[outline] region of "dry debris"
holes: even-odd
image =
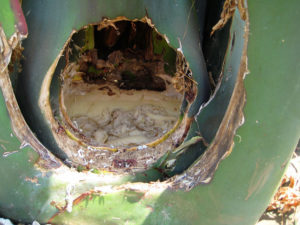
[[[289,177],[285,176],[282,181],[281,186],[275,195],[273,200],[270,204],[267,209],[267,211],[276,211],[280,214],[284,214],[295,210],[297,208],[296,207],[300,206],[300,192],[295,187],[295,178],[293,177]],[[285,186],[288,182],[289,184],[290,185],[286,186]]]
[[[299,177],[300,169],[300,156],[297,155],[297,149],[296,151],[288,169],[285,176],[284,177],[278,190],[269,206],[268,205],[267,211],[273,211],[281,215],[288,213],[295,212],[298,206],[299,208],[300,204],[300,175]]]
[[[223,28],[228,21],[230,19],[231,19],[237,7],[240,13],[240,16],[242,20],[246,20],[246,10],[244,2],[244,0],[226,0],[224,4],[222,13],[221,14],[220,19],[217,23],[212,29],[211,33],[209,34],[212,36],[216,30]]]

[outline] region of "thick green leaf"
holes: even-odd
[[[67,186],[75,183],[74,195],[79,196],[83,193],[88,193],[73,209],[72,213],[64,212],[52,221],[61,224],[98,224],[187,224],[254,224],[266,206],[277,186],[300,136],[300,106],[297,101],[300,94],[300,63],[297,57],[300,49],[298,42],[300,37],[296,21],[300,20],[299,5],[296,0],[285,2],[275,0],[271,4],[256,0],[248,2],[250,30],[247,55],[250,74],[245,79],[246,96],[247,100],[244,110],[245,122],[237,131],[235,138],[235,144],[230,155],[221,162],[211,183],[204,185],[197,185],[191,191],[160,189],[162,184],[142,184],[152,190],[131,189],[119,185],[131,179],[78,173],[64,167],[46,173],[33,166],[37,156],[29,146],[19,151],[20,145],[10,127],[10,121],[5,108],[5,100],[0,98],[0,134],[1,148],[6,151],[18,151],[13,154],[0,158],[1,178],[0,201],[0,213],[7,217],[28,222],[35,220],[46,222],[57,210],[49,203],[53,200],[64,205]],[[162,33],[166,33],[172,45],[177,47],[176,32],[168,30],[175,25],[181,30],[185,23],[179,23],[181,17],[186,19],[189,8],[185,3],[164,1],[160,3],[160,11],[156,9],[155,1],[122,1],[114,2],[114,7],[108,6],[101,1],[90,1],[86,9],[82,6],[78,8],[79,1],[70,2],[40,1],[26,1],[25,12],[29,12],[28,19],[32,37],[25,45],[29,46],[23,71],[19,79],[17,88],[18,98],[23,112],[28,123],[44,143],[51,142],[51,135],[47,130],[37,105],[40,85],[44,75],[61,48],[72,28],[78,28],[89,22],[100,20],[102,15],[127,15],[131,18],[144,16],[144,7],[146,3],[149,16],[155,18],[154,23]],[[244,42],[244,23],[236,13],[231,24],[229,43],[224,68],[224,82],[212,102],[199,115],[203,128],[210,120],[214,129],[201,131],[204,137],[212,141],[231,95],[235,77],[239,68]],[[199,44],[188,39],[183,43],[184,52],[194,69],[200,71],[201,64],[193,60]],[[171,13],[177,6],[181,9],[175,17]],[[107,194],[104,189],[109,187],[115,190]],[[51,26],[47,25],[49,17],[53,18]],[[99,191],[91,196],[96,187],[100,187]],[[62,14],[67,15],[68,20],[62,20]],[[168,13],[159,14],[164,8]],[[208,120],[209,116],[217,119]],[[34,182],[38,177],[38,185]],[[39,19],[33,20],[36,15]]]
[[[131,0],[127,2],[122,0],[113,2],[113,8],[110,2],[103,0],[99,1],[91,0],[82,4],[82,1],[34,1],[34,4],[30,1],[24,2],[24,12],[27,16],[28,25],[31,36],[24,42],[25,52],[24,50],[25,59],[22,73],[16,85],[16,94],[20,107],[27,122],[31,128],[44,145],[61,157],[65,157],[56,144],[48,124],[45,120],[38,106],[38,102],[41,86],[44,76],[52,63],[59,53],[73,29],[79,29],[89,23],[99,22],[104,18],[114,18],[121,15],[131,19],[144,17],[147,13],[158,30],[158,31],[167,36],[171,45],[175,48],[179,47],[179,39],[182,43],[185,56],[188,60],[199,85],[199,89],[197,99],[189,114],[194,115],[202,102],[208,98],[208,81],[204,62],[201,49],[200,42],[199,30],[193,28],[202,26],[197,19],[196,10],[190,2],[183,2],[179,1],[175,4],[171,1],[150,1]],[[176,17],[169,17],[170,14],[176,14]]]

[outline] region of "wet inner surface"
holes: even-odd
[[[123,51],[113,51],[109,56],[107,60],[99,59],[94,59],[95,63],[92,63],[94,53],[90,51],[82,56],[78,63],[70,63],[62,75],[64,82],[62,90],[62,98],[64,107],[70,124],[89,144],[94,146],[105,145],[112,147],[130,147],[145,144],[151,142],[165,134],[174,126],[178,118],[182,99],[182,94],[178,93],[173,86],[171,76],[165,73],[163,60],[146,60],[142,57]]]

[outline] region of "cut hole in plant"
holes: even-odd
[[[164,135],[174,127],[179,117],[185,82],[183,77],[176,77],[176,52],[168,46],[165,39],[146,23],[139,21],[123,21],[112,22],[109,26],[97,25],[91,25],[74,35],[69,51],[76,55],[76,59],[68,63],[61,75],[63,82],[61,90],[61,109],[65,122],[78,135],[84,137],[87,143],[94,146],[106,145],[110,147],[125,148],[142,145],[152,142]],[[79,47],[78,36],[85,34],[84,45]]]
[[[100,23],[87,26],[72,35],[69,39],[64,50],[65,57],[60,59],[58,63],[62,69],[59,75],[59,98],[55,97],[53,89],[50,94],[53,120],[52,127],[57,142],[73,162],[96,167],[104,167],[111,166],[115,168],[120,168],[116,161],[136,160],[140,163],[131,163],[129,167],[142,165],[144,169],[153,163],[164,154],[177,146],[184,140],[189,124],[184,116],[197,93],[197,83],[193,79],[189,66],[181,52],[169,46],[166,37],[158,33],[146,17],[140,20],[128,20],[120,17],[114,20],[104,20]],[[53,78],[51,86],[55,86],[58,80]],[[59,99],[59,104],[55,104],[55,99]],[[183,100],[188,103],[182,105]],[[144,153],[139,150],[146,150]]]

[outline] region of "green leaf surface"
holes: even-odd
[[[103,192],[85,198],[73,207],[72,213],[64,212],[53,220],[58,224],[184,224],[226,225],[255,224],[271,198],[278,185],[300,136],[300,107],[298,103],[300,94],[300,63],[298,55],[300,51],[298,43],[300,36],[296,23],[300,20],[300,8],[297,0],[285,2],[275,0],[270,3],[264,1],[254,0],[248,2],[249,20],[250,26],[247,57],[249,73],[244,80],[247,100],[244,110],[245,123],[236,131],[235,144],[230,155],[221,162],[210,184],[196,186],[190,191],[166,189],[163,193],[158,191],[154,194],[145,195],[136,190],[122,190],[107,194]],[[79,28],[87,23],[99,21],[104,16],[114,17],[125,14],[128,18],[144,17],[146,8],[156,27],[168,36],[172,45],[178,48],[177,35],[174,25],[181,35],[189,10],[189,5],[182,1],[160,1],[158,8],[157,1],[115,1],[113,7],[105,1],[90,1],[83,7],[80,1],[47,1],[26,1],[24,6],[32,39],[28,39],[23,71],[20,75],[17,88],[18,99],[27,122],[45,144],[52,147],[49,143],[53,141],[37,105],[40,86],[44,75],[66,40],[72,29]],[[4,98],[0,97],[0,141],[1,145],[0,164],[1,177],[0,192],[0,212],[3,216],[25,222],[38,221],[45,224],[57,210],[50,204],[51,200],[64,205],[67,186],[75,182],[76,190],[75,197],[98,186],[110,186],[117,187],[130,179],[78,173],[65,168],[44,172],[34,166],[38,155],[28,146],[20,150],[20,143],[11,130],[9,117],[6,111]],[[233,52],[228,47],[223,79],[230,78],[237,73],[243,40],[244,23],[236,13],[232,23],[229,43],[233,43],[232,39],[236,30]],[[233,84],[229,82],[222,84],[214,100],[204,110],[221,114],[225,112],[227,103],[220,99],[230,100]],[[182,41],[184,52],[194,70],[201,72],[200,65],[194,56],[199,54],[199,42],[193,42],[193,35],[198,35],[196,31]],[[202,131],[206,138],[214,139],[214,133]],[[4,158],[2,153],[6,152],[18,151]],[[172,16],[172,10],[177,11],[176,17]],[[221,122],[212,120],[212,126],[219,127],[213,123]],[[208,118],[202,118],[204,124],[208,122]],[[197,26],[193,22],[189,29]],[[164,9],[169,13],[160,13]],[[36,176],[38,184],[34,180]]]
[[[0,8],[0,25],[4,30],[5,33],[8,38],[12,36],[15,31],[15,17],[10,4],[10,0],[1,0],[0,3],[1,7]]]

